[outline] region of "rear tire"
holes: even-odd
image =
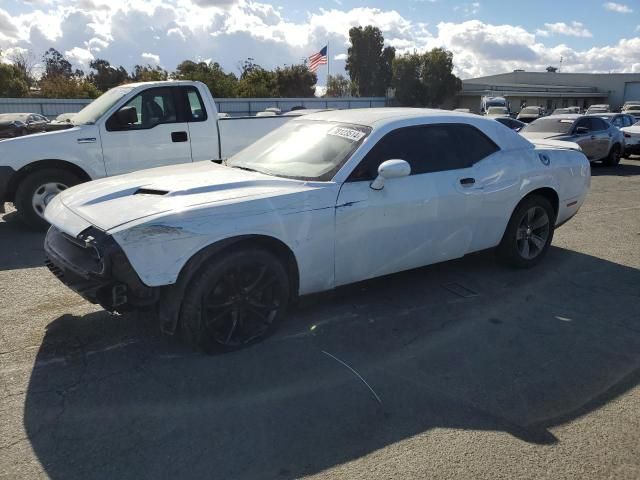
[[[51,199],[58,193],[70,187],[83,182],[78,176],[69,171],[58,169],[42,169],[29,174],[21,181],[15,193],[14,204],[20,217],[26,225],[37,230],[45,230],[50,226],[43,217],[44,209]]]
[[[604,162],[606,166],[616,166],[619,164],[621,155],[621,150],[620,145],[614,144],[616,145],[613,145],[609,153]]]
[[[241,349],[262,340],[271,334],[286,314],[290,296],[290,283],[285,266],[277,257],[268,251],[257,248],[245,248],[223,253],[207,261],[194,275],[187,285],[180,313],[180,329],[183,339],[192,346],[208,353],[219,353]]]
[[[540,262],[547,252],[553,238],[556,215],[551,204],[545,197],[535,194],[524,198],[516,208],[512,215],[497,251],[498,256],[504,263],[517,268],[530,268]]]

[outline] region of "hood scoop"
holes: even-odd
[[[140,188],[134,192],[134,195],[150,195],[163,196],[169,193],[168,191],[164,190],[153,189],[145,188]]]

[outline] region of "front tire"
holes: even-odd
[[[218,255],[206,262],[201,269],[196,272],[186,288],[180,315],[180,327],[183,338],[191,345],[208,353],[217,353],[237,350],[262,340],[272,333],[286,314],[290,296],[290,283],[285,267],[277,257],[268,251],[256,248],[244,248]]]
[[[64,190],[77,184],[81,183],[81,179],[76,175],[66,170],[54,169],[43,169],[31,173],[20,182],[15,194],[14,204],[23,222],[33,229],[40,230],[46,230],[49,226],[48,222],[44,219],[44,210],[53,197]]]
[[[604,162],[606,166],[616,166],[619,164],[621,155],[621,150],[620,145],[615,144],[617,145],[613,145],[609,153]]]
[[[530,268],[540,262],[547,252],[553,238],[555,221],[556,216],[553,207],[547,199],[539,195],[532,195],[522,200],[513,213],[509,222],[502,240],[497,250],[499,258],[506,263],[517,268]]]

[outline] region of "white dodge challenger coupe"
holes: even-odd
[[[45,240],[48,267],[60,280],[89,300],[111,311],[151,309],[157,312],[163,332],[181,332],[187,341],[207,351],[233,350],[254,342],[271,332],[295,297],[383,275],[461,257],[471,252],[497,247],[498,255],[516,267],[531,267],[540,261],[549,247],[555,229],[575,215],[585,199],[590,183],[590,165],[576,144],[548,141],[536,146],[498,122],[469,114],[436,110],[385,108],[322,112],[292,120],[221,164],[210,162],[164,167],[98,180],[65,190],[51,201],[44,215],[51,225]]]

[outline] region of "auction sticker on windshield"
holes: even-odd
[[[330,135],[338,136],[352,141],[357,142],[365,136],[364,132],[354,129],[343,127],[335,127],[328,131],[329,136]]]

